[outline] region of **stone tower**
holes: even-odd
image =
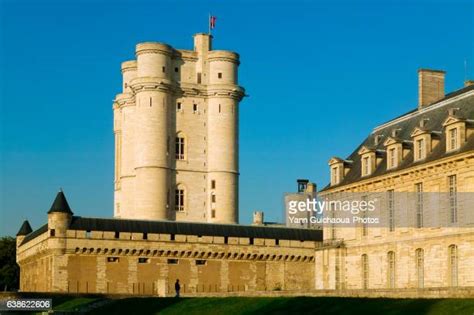
[[[115,164],[115,194],[114,216],[120,218],[234,223],[238,222],[238,115],[239,103],[244,95],[244,89],[239,86],[237,78],[239,59],[238,54],[228,51],[212,50],[212,35],[197,33],[194,37],[194,50],[179,50],[162,43],[152,42],[139,43],[136,47],[136,60],[122,62],[123,90],[114,101]]]

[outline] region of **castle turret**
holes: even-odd
[[[132,88],[135,93],[135,136],[134,140],[135,166],[135,204],[133,217],[159,220],[168,218],[170,170],[169,155],[170,145],[170,112],[172,87],[169,73],[170,69],[172,50],[169,46],[159,43],[141,43],[136,46],[137,68],[137,77],[131,81]]]
[[[65,237],[68,228],[72,219],[73,212],[71,210],[64,194],[62,190],[60,190],[57,195],[48,213],[48,225],[49,235],[52,237]]]
[[[16,235],[16,244],[17,248],[18,248],[24,239],[26,235],[27,235],[32,232],[32,229],[30,223],[27,221],[29,220],[25,220],[21,226],[17,234]]]
[[[237,84],[237,70],[239,63],[239,57],[236,53],[225,51],[210,51],[208,55],[209,68],[208,103],[208,157],[209,183],[215,186],[215,196],[211,202],[211,222],[228,223],[238,223],[238,177],[239,173],[238,150],[238,122],[239,110],[238,105],[243,95],[242,90]]]
[[[135,112],[136,106],[134,93],[131,87],[131,81],[137,77],[137,63],[134,59],[122,63],[121,67],[123,80],[123,92],[117,95],[114,101],[114,124],[115,146],[115,178],[114,213],[115,217],[127,216],[128,214],[133,215],[135,206],[133,194],[135,179],[135,155],[134,148]]]

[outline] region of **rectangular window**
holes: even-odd
[[[179,68],[177,67],[175,67],[174,70],[177,74],[179,72]]]
[[[199,71],[197,74],[197,84],[201,84],[201,74]]]
[[[415,195],[416,201],[416,227],[419,228],[423,227],[423,184],[418,182],[415,186],[416,196]]]
[[[193,111],[194,113],[198,112],[198,105],[197,104],[193,104]]]
[[[363,158],[363,176],[371,175],[370,174],[370,158],[371,157],[367,156]]]
[[[367,215],[367,211],[362,211],[362,216],[364,221],[362,224],[362,236],[368,236],[368,230]],[[363,196],[362,195],[361,200],[364,204],[367,204],[367,200],[368,198],[367,196]]]
[[[181,102],[178,102],[176,105],[176,109],[177,111],[181,111],[182,110],[182,106]]]
[[[148,234],[147,233],[143,233],[143,240],[147,240],[148,238]]]
[[[368,256],[365,254],[363,254],[362,257],[362,288],[364,289],[368,289],[369,285],[369,273]]]
[[[424,139],[418,139],[416,142],[416,160],[420,160],[424,158],[425,156],[425,143]]]
[[[138,258],[138,263],[141,264],[149,263],[149,258],[144,258],[140,257],[142,258]]]
[[[424,253],[423,249],[420,249],[420,248],[416,250],[415,255],[416,262],[417,276],[418,288],[423,288],[424,286]]]
[[[178,264],[179,263],[178,259],[168,259],[167,262],[167,264]]]
[[[107,257],[107,262],[111,263],[114,262],[116,263],[119,262],[119,257]]]
[[[279,246],[279,239],[275,239],[275,245],[278,246]]]
[[[216,181],[215,180],[211,180],[211,189],[216,189]]]
[[[221,79],[222,79],[222,74],[220,71],[218,74],[218,78]]]
[[[50,236],[53,237],[55,236],[55,229],[51,229],[50,232]]]
[[[228,244],[228,238],[226,235],[224,238],[224,243],[227,244]]]
[[[391,288],[395,288],[395,273],[396,269],[395,262],[395,254],[393,251],[389,251],[391,252],[388,252],[388,280],[388,287]]]
[[[332,179],[333,185],[335,185],[339,183],[339,168],[337,167],[333,167],[332,170]]]
[[[216,216],[216,212],[213,208],[213,210],[211,210],[211,218],[215,218]]]
[[[389,168],[393,168],[396,167],[396,150],[395,148],[391,148],[389,151]]]
[[[250,245],[254,245],[254,238],[249,238],[249,243]]]
[[[195,264],[199,266],[206,265],[206,260],[197,260],[196,259]]]
[[[114,237],[114,238],[119,239],[120,237],[120,232],[117,232],[116,230]]]
[[[456,175],[453,175],[448,177],[449,187],[449,200],[450,218],[450,222],[452,223],[456,223],[457,221],[457,179]]]
[[[454,129],[449,130],[449,150],[453,150],[457,149],[457,128],[452,128]]]
[[[175,241],[175,234],[171,234],[170,236],[170,240],[173,241]]]
[[[389,190],[388,193],[388,199],[387,204],[389,219],[389,231],[391,232],[395,230],[395,213],[394,194],[394,190]]]
[[[184,160],[185,158],[185,141],[184,137],[179,136],[174,140],[176,140],[175,149],[175,155],[177,160]]]
[[[216,202],[216,196],[217,195],[213,194],[211,196],[211,202],[214,203]]]
[[[175,192],[175,210],[178,211],[184,211],[185,207],[185,200],[184,189],[176,189]]]
[[[166,71],[166,69],[163,65],[162,70],[162,72],[165,73]]]

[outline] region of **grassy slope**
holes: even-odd
[[[230,298],[183,298],[179,299],[169,298],[129,298],[115,301],[94,311],[93,314],[182,314],[190,315],[195,314],[224,314],[228,315],[247,314],[360,314],[368,315],[373,314],[381,315],[386,314],[394,315],[399,314],[407,315],[412,314],[427,314],[431,315],[438,314],[459,314],[474,315],[474,299],[465,300],[461,299],[416,299],[371,299],[317,298],[304,297],[290,298],[283,297],[279,298]]]

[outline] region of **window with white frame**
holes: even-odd
[[[416,218],[416,227],[419,228],[423,227],[423,185],[422,183],[418,183],[416,184],[415,185],[415,189],[416,193],[415,198]]]
[[[371,171],[370,162],[371,164],[370,157],[371,156],[364,156],[362,160],[362,167],[363,171],[362,176],[365,176],[370,175]]]
[[[179,185],[178,185],[175,191],[175,210],[180,212],[185,210],[185,190],[183,186]]]
[[[423,138],[419,139],[417,139],[415,143],[415,160],[420,160],[425,158],[425,139]]]
[[[177,160],[184,160],[185,158],[185,139],[183,135],[179,134],[176,137],[175,155]]]
[[[457,221],[457,179],[456,175],[452,175],[448,177],[449,193],[449,200],[450,218],[450,222],[452,223],[456,223]]]
[[[392,232],[395,230],[395,209],[394,194],[394,190],[388,190],[388,197],[387,204],[389,219],[389,231]]]
[[[337,166],[335,166],[331,168],[331,172],[332,184],[335,185],[339,183],[339,167]]]
[[[396,148],[390,148],[388,152],[388,168],[393,168],[397,166],[396,155]]]
[[[453,128],[448,131],[448,138],[447,140],[449,145],[448,146],[449,150],[456,150],[458,147],[458,128]]]

